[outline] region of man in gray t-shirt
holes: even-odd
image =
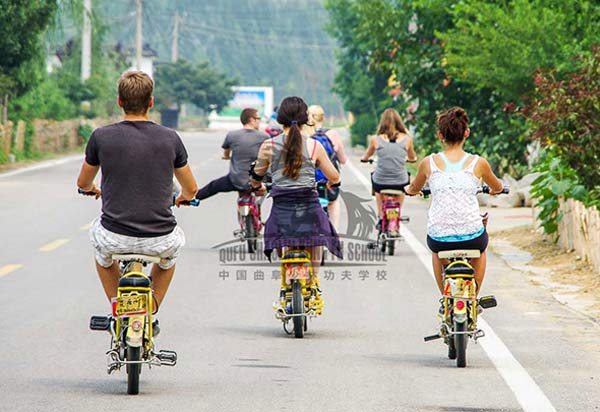
[[[251,164],[256,160],[260,146],[268,136],[258,130],[260,125],[260,117],[256,109],[251,108],[247,108],[242,111],[240,118],[244,128],[228,133],[222,146],[224,150],[223,159],[230,160],[230,169],[228,174],[212,181],[198,191],[196,197],[201,200],[205,199],[221,192],[240,191],[245,191],[249,190],[249,172]]]

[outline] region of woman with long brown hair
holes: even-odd
[[[254,189],[264,190],[261,180],[267,172],[271,172],[273,183],[271,194],[273,204],[270,215],[265,225],[264,240],[264,252],[269,257],[274,249],[280,249],[288,247],[304,247],[310,251],[315,275],[317,274],[321,259],[322,246],[327,246],[330,252],[341,258],[342,256],[339,240],[336,232],[319,203],[315,179],[315,169],[320,168],[332,185],[339,184],[340,180],[339,174],[330,160],[324,148],[319,142],[304,135],[302,128],[308,121],[307,105],[301,97],[285,97],[278,107],[277,122],[283,126],[283,133],[264,142],[260,148],[257,161],[251,172],[251,184]]]
[[[396,109],[388,108],[382,114],[376,135],[371,137],[367,151],[360,161],[368,161],[376,152],[378,159],[376,168],[371,177],[373,191],[376,197],[379,216],[378,228],[381,224],[382,200],[381,191],[386,189],[401,190],[410,183],[409,175],[406,166],[406,162],[416,162],[416,155],[413,144],[413,140]],[[405,195],[396,196],[401,206]]]

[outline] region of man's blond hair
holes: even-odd
[[[118,82],[118,93],[123,109],[126,114],[136,114],[141,115],[146,113],[149,108],[154,86],[154,82],[149,75],[141,71],[128,71],[123,73]]]

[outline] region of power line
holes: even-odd
[[[263,44],[276,47],[303,49],[318,49],[333,50],[337,48],[331,44],[309,44],[303,43],[304,39],[299,37],[286,37],[286,43],[281,42],[281,39],[262,35],[239,31],[229,30],[207,25],[187,24],[184,29],[185,31],[200,32],[208,35],[217,36],[233,40]]]

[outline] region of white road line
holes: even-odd
[[[45,245],[39,248],[40,251],[45,252],[49,252],[54,250],[62,246],[70,241],[70,239],[58,239]]]
[[[23,267],[23,265],[21,264],[10,264],[0,267],[0,277],[6,276],[7,275]]]
[[[515,396],[517,400],[525,412],[556,412],[556,410],[544,393],[493,330],[483,318],[478,318],[478,325],[484,331],[486,336],[478,341]],[[435,279],[431,264],[431,253],[404,224],[401,228],[404,239],[433,278]],[[349,160],[345,165],[352,171],[370,193],[371,186],[368,180]]]
[[[70,156],[63,158],[55,160],[47,161],[42,162],[38,164],[26,167],[21,168],[10,172],[0,173],[0,179],[17,175],[28,172],[40,170],[57,166],[66,163],[78,160],[82,161],[84,159],[83,155],[76,155],[74,156]]]

